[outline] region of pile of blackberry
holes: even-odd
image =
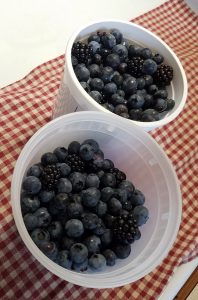
[[[24,223],[33,241],[46,256],[64,268],[74,270],[78,272],[84,272],[88,269],[98,272],[107,266],[112,266],[116,264],[117,259],[124,259],[130,255],[132,244],[141,237],[139,227],[146,223],[149,217],[148,209],[144,206],[145,198],[141,191],[135,189],[133,183],[126,178],[126,174],[115,166],[112,160],[104,158],[104,154],[95,139],[88,139],[82,142],[74,141],[69,144],[68,148],[58,147],[52,152],[46,152],[41,157],[41,162],[30,167],[26,176],[23,180],[21,192],[21,206]]]
[[[90,35],[86,41],[74,43],[72,50],[72,62],[75,73],[79,81],[88,94],[98,103],[110,111],[125,118],[137,121],[146,122],[157,121],[165,117],[168,113],[175,106],[175,101],[169,97],[166,87],[170,85],[173,79],[173,68],[164,63],[164,58],[160,53],[155,53],[150,49],[134,44],[130,41],[124,39],[122,33],[118,30],[113,29],[108,32],[98,31]]]

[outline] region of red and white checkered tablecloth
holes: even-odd
[[[173,163],[180,181],[183,198],[183,218],[177,238],[169,254],[155,270],[137,282],[119,288],[102,290],[82,288],[60,279],[45,269],[28,251],[18,233],[13,219],[10,201],[10,185],[13,168],[22,148],[31,136],[43,125],[50,121],[53,104],[57,94],[64,63],[63,55],[43,64],[35,69],[23,79],[0,90],[0,231],[0,300],[31,299],[37,300],[44,299],[50,300],[67,299],[111,299],[115,300],[122,299],[157,299],[175,270],[180,264],[190,261],[198,255],[198,205],[197,201],[198,185],[196,181],[198,177],[197,169],[198,161],[198,120],[197,116],[198,104],[198,18],[182,0],[170,0],[159,7],[137,18],[133,21],[147,28],[157,34],[171,47],[181,60],[187,75],[189,91],[186,105],[179,117],[168,125],[151,133],[158,143],[162,146]]]

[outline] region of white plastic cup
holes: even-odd
[[[103,20],[87,24],[73,33],[68,42],[66,47],[64,73],[62,79],[58,96],[53,111],[53,118],[69,113],[77,111],[87,110],[107,112],[111,114],[112,113],[93,100],[83,88],[80,84],[73,70],[71,59],[71,51],[73,43],[78,40],[82,40],[88,37],[90,34],[99,30],[106,31],[116,28],[121,31],[126,39],[133,41],[140,45],[145,46],[161,54],[165,57],[165,62],[173,67],[174,73],[174,77],[172,82],[168,89],[169,94],[169,98],[173,98],[175,101],[175,106],[167,116],[161,120],[153,122],[143,122],[127,120],[128,125],[134,123],[146,131],[152,130],[152,129],[163,126],[176,118],[182,110],[185,104],[187,96],[187,82],[184,70],[179,60],[169,46],[153,33],[139,25],[129,22],[113,20]]]
[[[130,127],[118,117],[113,115],[99,112],[79,112],[66,115],[56,119],[50,122],[39,130],[28,142],[23,149],[16,163],[12,179],[11,192],[11,200],[14,217],[18,230],[25,244],[34,257],[49,270],[61,278],[68,281],[81,286],[96,288],[104,288],[121,286],[135,281],[143,277],[157,267],[166,256],[172,246],[178,231],[181,218],[181,196],[178,181],[174,170],[168,158],[153,138],[152,138],[140,128],[132,123]],[[37,247],[31,239],[25,227],[22,216],[20,202],[21,184],[27,170],[31,165],[40,161],[41,155],[45,152],[52,151],[59,146],[63,146],[67,147],[71,141],[76,140],[81,142],[88,138],[93,138],[97,140],[106,157],[113,160],[116,166],[122,170],[127,174],[127,178],[133,182],[136,188],[140,189],[146,196],[145,206],[149,209],[150,217],[147,223],[140,228],[142,236],[141,239],[132,244],[130,256],[126,259],[118,260],[115,266],[107,268],[101,272],[78,273],[62,268],[46,257]]]

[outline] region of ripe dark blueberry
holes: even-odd
[[[100,251],[101,241],[99,237],[95,235],[91,235],[87,237],[83,240],[83,244],[87,247],[88,251],[89,254],[98,253]]]
[[[153,79],[151,75],[144,75],[143,77],[145,81],[145,87],[147,87],[153,83]]]
[[[61,178],[57,181],[56,188],[57,193],[70,193],[72,190],[72,183],[66,178]]]
[[[72,189],[74,192],[78,192],[82,191],[85,186],[85,182],[86,178],[84,177],[82,173],[78,172],[74,172],[70,174],[69,178],[72,185]]]
[[[23,214],[29,213],[33,213],[34,212],[40,207],[40,203],[39,198],[35,197],[36,196],[27,195],[23,193],[21,195],[21,207]]]
[[[104,86],[104,82],[99,78],[92,78],[89,83],[91,90],[96,90],[100,92],[101,92]]]
[[[98,53],[100,51],[101,45],[99,42],[95,41],[91,41],[88,43],[88,47],[92,48],[92,55]]]
[[[86,187],[93,187],[98,188],[100,184],[100,180],[98,176],[95,174],[92,173],[88,174],[88,175],[86,179],[86,182],[85,183]]]
[[[152,51],[148,48],[143,48],[141,51],[141,56],[145,59],[153,58],[152,57]]]
[[[117,188],[114,192],[114,197],[118,199],[122,204],[126,202],[128,197],[128,195],[127,190],[119,188]]]
[[[114,174],[109,173],[105,173],[101,178],[101,186],[104,187],[110,187],[114,188],[116,185],[116,178]]]
[[[80,220],[76,219],[71,219],[67,221],[65,225],[65,231],[68,237],[75,238],[82,236],[83,232],[84,234],[84,229],[83,224]]]
[[[162,112],[166,110],[167,106],[167,101],[165,99],[159,98],[155,100],[154,109],[158,111],[158,112]]]
[[[114,168],[114,164],[112,160],[108,159],[104,159],[103,162],[103,170],[107,171],[111,169],[112,168]]]
[[[55,164],[58,162],[58,158],[57,157],[54,153],[48,152],[46,153],[44,153],[41,157],[41,163],[45,166]]]
[[[113,82],[112,82],[105,84],[105,85],[103,89],[103,91],[104,95],[109,96],[110,96],[116,93],[117,91],[117,85]]]
[[[123,39],[121,43],[121,44],[127,48],[128,50],[129,48],[129,44],[128,40],[124,39]]]
[[[119,54],[120,61],[123,62],[124,62],[124,61],[128,56],[128,52],[127,48],[123,45],[122,44],[118,44],[114,46],[112,50],[112,52],[117,54],[118,56]]]
[[[116,106],[116,105],[121,104],[122,104],[126,105],[127,103],[127,101],[123,98],[125,97],[120,96],[120,95],[116,93],[112,95],[110,100],[112,104]]]
[[[99,222],[99,219],[97,215],[93,213],[86,213],[82,214],[82,222],[85,229],[92,230],[96,228]]]
[[[134,93],[136,91],[137,87],[137,82],[135,78],[131,76],[127,78],[123,81],[123,83],[122,88],[126,94],[130,95]]]
[[[120,87],[122,85],[123,81],[123,76],[119,75],[115,75],[112,77],[112,81],[118,86],[116,87]]]
[[[156,72],[157,68],[157,65],[155,61],[151,59],[146,59],[143,64],[142,71],[144,74],[148,75],[152,75]]]
[[[80,147],[80,143],[78,141],[74,141],[70,143],[68,147],[68,153],[71,154],[78,154],[79,152]]]
[[[110,103],[105,103],[101,105],[103,106],[103,107],[111,112],[114,112],[114,105]]]
[[[130,45],[128,49],[128,54],[129,58],[131,58],[135,56],[139,56],[141,55],[142,47],[141,47],[137,45]]]
[[[69,175],[71,172],[71,168],[68,164],[64,163],[57,163],[56,166],[59,170],[60,171],[60,175],[61,177],[65,177]]]
[[[158,91],[158,87],[154,84],[153,84],[149,86],[148,89],[147,88],[149,94],[153,95]]]
[[[141,90],[137,89],[136,92],[136,94],[140,95],[144,97],[148,94],[147,93],[146,89],[139,89]]]
[[[141,117],[141,121],[146,122],[155,121],[159,120],[159,116],[158,112],[154,109],[148,109],[144,110]]]
[[[145,201],[145,197],[144,195],[140,190],[136,189],[132,195],[130,199],[131,202],[133,206],[142,205],[143,205]]]
[[[103,235],[101,235],[100,240],[101,238],[102,247],[106,247],[105,248],[111,244],[113,238],[112,235],[112,231],[110,229],[106,229]]]
[[[119,89],[118,88],[117,93],[118,95],[124,98],[125,96],[125,92],[123,90]]]
[[[88,161],[92,159],[94,155],[94,150],[93,146],[92,146],[89,144],[82,144],[80,147],[79,154],[81,158],[85,161]]]
[[[164,61],[164,60],[163,56],[157,53],[158,54],[153,55],[152,59],[159,65],[160,64]]]
[[[135,189],[134,185],[132,184],[133,183],[127,180],[123,180],[119,185],[118,187],[121,189],[123,189],[127,191],[127,198],[130,199],[130,198],[133,193]]]
[[[80,82],[80,83],[84,90],[88,93],[90,92],[90,87],[88,83],[83,81]]]
[[[56,244],[53,242],[47,241],[43,241],[43,242],[40,246],[41,251],[50,259],[54,261],[56,261],[57,256],[58,254],[58,250]]]
[[[54,199],[55,195],[54,191],[41,190],[38,195],[38,200],[39,198],[40,202],[44,203],[48,203],[49,202],[53,199]]]
[[[39,226],[38,221],[38,219],[36,215],[34,214],[28,213],[24,215],[23,220],[26,227],[28,231],[32,231],[34,229]]]
[[[108,187],[104,187],[101,191],[101,197],[102,201],[107,202],[108,202],[110,198],[114,195],[114,189],[112,187],[106,186]]]
[[[95,229],[93,229],[93,233],[98,236],[102,235],[103,234],[104,234],[106,228],[104,223],[100,218]]]
[[[113,197],[114,198],[111,198],[108,202],[108,209],[109,213],[115,216],[119,215],[122,209],[122,205],[120,201],[117,199]]]
[[[143,109],[145,109],[153,107],[154,103],[154,100],[152,95],[148,94],[147,93],[144,97],[144,102]]]
[[[100,217],[104,216],[106,214],[107,210],[107,204],[104,202],[100,200],[99,201],[95,207],[93,207],[93,212],[95,213]]]
[[[68,150],[64,147],[57,147],[53,152],[56,156],[59,162],[65,162],[65,160],[68,154]]]
[[[168,111],[172,109],[173,109],[173,108],[175,105],[175,101],[171,99],[167,99],[167,106],[166,110]]]
[[[34,195],[38,194],[41,189],[41,182],[37,177],[33,176],[27,176],[23,181],[22,186],[26,193],[30,195]]]
[[[86,66],[83,64],[79,64],[75,67],[74,71],[79,81],[82,81],[87,82],[90,77],[90,73]]]
[[[94,33],[95,34],[90,35],[88,38],[88,43],[92,41],[96,41],[96,42],[100,43],[100,36]]]
[[[127,67],[128,69],[127,63],[123,62],[121,63],[120,64],[117,69],[121,74],[123,74],[127,72]]]
[[[108,49],[112,49],[116,44],[116,40],[115,36],[109,33],[106,34],[101,37],[101,42],[103,43],[104,47]]]
[[[58,221],[52,221],[48,227],[47,228],[48,231],[52,240],[56,240],[61,238],[63,234],[63,229],[61,223]]]
[[[105,249],[102,253],[106,259],[106,262],[107,266],[114,266],[116,262],[116,254],[110,249]]]
[[[116,244],[113,248],[114,251],[117,257],[121,259],[125,259],[126,258],[130,255],[131,251],[131,247],[130,245]]]
[[[104,154],[102,150],[101,149],[97,149],[99,150],[95,151],[93,159],[95,160],[100,159],[104,159]]]
[[[80,203],[72,202],[71,203],[67,205],[67,211],[66,211],[68,219],[76,219],[80,217],[83,211],[83,207]]]
[[[118,115],[120,115],[124,113],[128,114],[126,113],[128,113],[128,109],[126,105],[122,104],[119,104],[115,106],[114,113]]]
[[[70,249],[69,253],[71,258],[72,262],[76,263],[80,264],[78,263],[83,263],[88,257],[88,250],[86,246],[84,244],[80,243],[75,243]]]
[[[74,243],[75,245],[75,240],[66,236],[64,236],[61,241],[61,249],[64,250],[70,250],[71,247]]]
[[[126,174],[117,168],[112,167],[109,171],[111,173],[115,175],[116,179],[116,183],[118,184],[122,181],[126,179]]]
[[[135,219],[136,219],[138,227],[139,226],[141,226],[146,223],[149,218],[149,212],[148,210],[145,206],[139,205],[137,206],[133,209],[133,214]]]
[[[120,64],[120,59],[119,55],[115,53],[112,53],[107,56],[105,61],[106,65],[112,67],[114,69],[116,69]]]
[[[87,207],[92,207],[96,206],[100,198],[101,193],[100,193],[99,189],[98,189],[94,187],[89,187],[91,188],[87,188],[87,189],[82,191],[82,201],[83,205],[85,205]]]
[[[115,220],[115,216],[108,214],[106,214],[103,219],[104,219],[104,222],[106,226],[106,228],[110,228],[108,229],[112,228]]]
[[[44,229],[38,228],[37,228],[33,230],[30,235],[35,244],[39,247],[41,246],[39,245],[41,245],[43,241],[49,241],[50,239],[50,235],[48,231]]]
[[[67,194],[65,193],[59,193],[58,195],[57,193],[53,201],[57,210],[61,212],[61,211],[64,212],[66,211],[66,207],[69,201],[69,198]]]
[[[119,44],[121,43],[123,39],[123,35],[122,34],[119,30],[115,29],[114,28],[111,32],[112,36],[113,34],[116,40],[116,43]]]
[[[142,77],[136,79],[137,81],[137,89],[142,90],[145,86],[145,79]]]
[[[50,223],[52,218],[47,209],[48,208],[42,207],[41,207],[33,214],[37,217],[38,223],[37,222],[38,226],[39,227],[47,227]]]
[[[100,54],[97,53],[93,55],[92,59],[93,63],[98,64],[96,65],[101,65],[102,61],[102,58]]]
[[[132,95],[128,98],[127,104],[130,109],[138,109],[143,107],[144,103],[144,97],[140,95],[134,94]]]
[[[154,94],[154,98],[159,98],[166,99],[168,97],[168,93],[167,90],[163,89],[161,89],[157,90]]]
[[[39,175],[40,177],[42,171],[41,166],[37,165],[34,165],[30,167],[27,172],[27,176],[34,176],[39,178]]]
[[[102,94],[98,91],[96,91],[92,90],[89,94],[97,103],[102,104],[103,102],[103,98]]]
[[[90,77],[92,78],[96,77],[100,77],[100,74],[101,70],[98,64],[92,64],[88,66],[88,70],[90,71]]]
[[[93,269],[98,271],[103,269],[106,265],[106,261],[105,257],[101,254],[98,254],[96,253],[92,255],[89,259],[89,266]]]
[[[72,262],[71,261],[69,258],[69,251],[65,250],[62,250],[61,252],[60,250],[57,256],[57,260],[58,264],[64,268],[69,269],[71,269]]]
[[[142,109],[140,108],[138,109],[133,109],[129,110],[129,115],[131,120],[138,121],[141,119]]]
[[[76,67],[78,63],[78,59],[74,56],[72,54],[71,59],[73,68],[75,68]]]
[[[73,261],[72,266],[72,270],[74,270],[78,272],[83,272],[87,270],[88,266],[88,258],[86,259],[81,263],[74,263]]]
[[[103,60],[105,60],[107,56],[111,53],[111,50],[109,49],[103,48],[100,50],[100,54]]]

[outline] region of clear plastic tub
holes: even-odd
[[[91,33],[101,30],[107,31],[115,28],[121,31],[126,39],[136,42],[138,44],[148,47],[161,54],[165,57],[165,62],[173,67],[174,73],[174,77],[171,86],[168,87],[169,97],[174,99],[176,104],[172,111],[167,116],[161,120],[153,122],[141,122],[126,120],[129,126],[134,123],[146,131],[165,125],[177,117],[182,110],[185,104],[187,96],[187,82],[185,73],[179,60],[169,46],[154,34],[141,26],[137,25],[133,23],[115,20],[101,20],[103,21],[98,21],[85,25],[73,33],[69,40],[66,48],[64,72],[61,83],[58,96],[55,103],[53,113],[53,118],[72,112],[85,110],[100,111],[112,114],[112,113],[103,107],[94,100],[88,94],[81,86],[73,70],[71,59],[71,51],[73,43],[77,40],[85,39]]]
[[[181,196],[178,181],[174,170],[169,160],[163,151],[155,141],[155,140],[137,126],[132,123],[130,127],[123,121],[119,117],[104,113],[98,112],[79,112],[63,116],[52,121],[39,130],[27,143],[21,153],[17,161],[12,179],[11,194],[11,199],[14,217],[20,235],[29,250],[39,262],[52,272],[61,278],[78,285],[83,286],[97,288],[103,288],[120,286],[137,280],[149,273],[164,259],[173,244],[176,237],[181,219]],[[145,205],[147,206],[150,212],[150,217],[148,222],[141,229],[142,237],[132,245],[132,250],[130,256],[126,259],[122,260],[118,260],[114,267],[107,267],[104,271],[100,272],[84,273],[80,274],[72,271],[66,270],[48,259],[37,247],[31,239],[25,227],[21,213],[20,200],[20,190],[23,178],[27,170],[31,165],[40,161],[41,156],[44,152],[51,151],[58,146],[63,146],[67,147],[70,142],[74,140],[82,141],[88,138],[93,138],[97,140],[106,157],[112,159],[117,167],[126,172],[127,178],[133,182],[137,188],[143,191],[146,197]]]

